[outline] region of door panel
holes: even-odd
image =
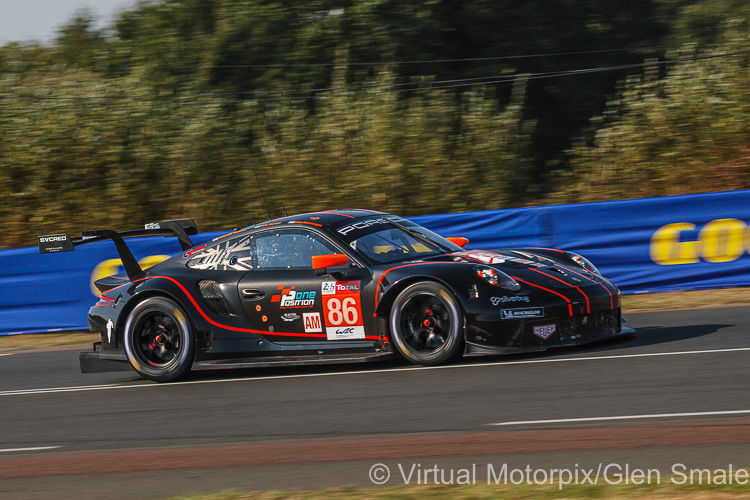
[[[359,268],[348,268],[349,264],[329,269],[338,279],[329,274],[319,275],[312,267],[312,257],[347,252],[320,234],[303,228],[275,228],[252,236],[255,270],[244,275],[238,286],[244,309],[252,323],[267,331],[272,342],[317,342],[325,344],[348,343],[375,339],[366,333],[368,323],[362,311],[362,296],[363,286],[371,281],[370,270]]]
[[[329,275],[319,276],[312,270],[286,270],[254,271],[246,274],[238,285],[243,307],[251,323],[268,332],[272,342],[324,342],[375,340],[374,321],[363,314],[363,288],[372,281],[369,271],[355,268],[352,273],[342,273],[338,281]],[[367,312],[371,309],[364,307]]]

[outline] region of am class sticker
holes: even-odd
[[[320,314],[316,312],[314,313],[303,313],[303,321],[306,334],[307,333],[322,333],[322,328]]]

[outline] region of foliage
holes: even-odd
[[[110,27],[98,28],[86,11],[76,14],[51,45],[9,43],[0,50],[0,247],[33,245],[37,234],[101,227],[127,229],[152,220],[193,216],[203,230],[226,228],[268,217],[282,214],[282,204],[291,212],[350,206],[392,211],[404,215],[499,208],[544,202],[591,200],[748,187],[748,55],[694,60],[643,70],[629,65],[663,58],[715,55],[747,48],[747,8],[735,0],[639,0],[612,5],[590,0],[475,0],[467,3],[444,0],[142,0],[132,9],[121,13]],[[560,77],[554,72],[612,66],[618,69]],[[681,48],[678,55],[663,51],[666,43]],[[726,25],[729,14],[741,18]],[[485,78],[467,85],[465,78]],[[693,34],[695,45],[683,44]]]
[[[50,72],[7,73],[0,90],[6,96],[65,94],[65,101],[39,101],[1,110],[5,132],[0,154],[0,181],[10,195],[0,207],[6,233],[3,243],[9,246],[30,244],[36,234],[108,226],[125,229],[150,220],[196,215],[204,229],[262,220],[266,214],[264,196],[274,215],[280,215],[282,204],[292,212],[346,206],[381,209],[410,214],[500,207],[518,200],[515,182],[528,174],[528,125],[521,116],[524,84],[520,80],[513,102],[501,110],[492,93],[479,87],[457,99],[450,91],[420,92],[408,100],[389,92],[348,90],[343,65],[333,73],[333,89],[321,97],[313,113],[302,101],[246,101],[227,109],[211,94],[182,105],[148,93],[135,76],[113,79],[94,72],[79,69]],[[381,70],[373,83],[386,84],[396,77],[389,69]]]
[[[651,69],[641,76],[628,79],[603,116],[594,120],[595,134],[592,143],[579,142],[571,152],[571,170],[558,181],[561,188],[549,201],[562,202],[592,201],[750,188],[750,57],[746,50],[750,38],[746,21],[734,20],[725,27],[723,43],[715,49],[699,54],[704,59],[694,59],[689,47],[674,57],[682,57],[665,78],[659,78],[657,70]],[[735,56],[723,58],[704,58],[714,55],[745,51]]]

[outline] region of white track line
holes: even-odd
[[[140,388],[166,388],[178,386],[238,382],[259,381],[336,376],[350,376],[366,374],[382,374],[398,372],[414,372],[430,370],[466,369],[482,367],[518,365],[610,360],[685,355],[742,352],[750,351],[750,347],[710,350],[651,353],[577,357],[515,361],[507,361],[453,365],[445,365],[430,367],[414,367],[337,372],[330,372],[286,375],[204,380],[183,381],[164,384],[142,383],[127,385],[110,384],[87,386],[79,386],[46,388],[0,391],[0,397],[31,394],[40,394]]]
[[[563,419],[534,420],[522,421],[513,421],[485,424],[491,426],[511,426],[524,425],[545,424],[570,423],[607,421],[666,418],[679,417],[720,416],[725,415],[735,415],[750,414],[750,410],[731,410],[729,411],[691,412],[683,413],[646,414],[642,415],[625,415],[619,416],[597,417],[571,418]]]
[[[13,354],[14,353],[0,353],[0,357],[5,356],[9,356]]]
[[[38,451],[54,449],[61,448],[61,446],[47,446],[43,447],[38,447],[20,448],[4,449],[0,449],[0,453],[24,452],[29,451]]]

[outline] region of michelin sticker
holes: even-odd
[[[501,319],[514,319],[537,318],[544,317],[544,307],[535,307],[533,308],[503,309],[501,311]]]

